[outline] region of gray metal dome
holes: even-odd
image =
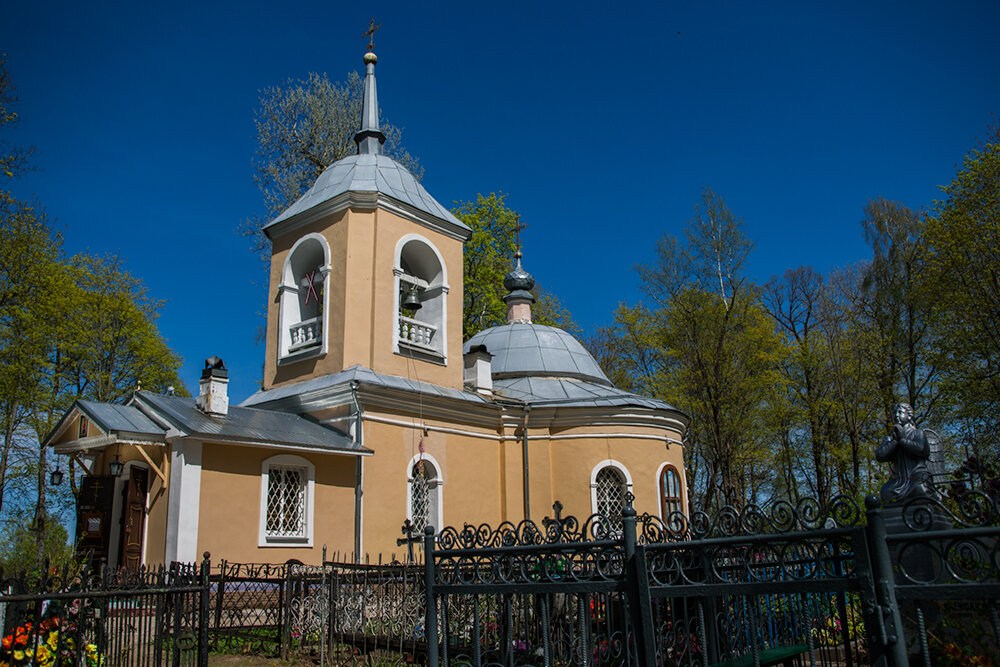
[[[492,356],[491,370],[493,378],[544,377],[573,378],[613,386],[592,356],[572,335],[561,329],[544,325],[529,323],[512,323],[484,330],[469,339],[462,348],[465,354],[474,346],[484,346]]]

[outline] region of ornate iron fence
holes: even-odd
[[[666,523],[626,506],[620,524],[598,515],[583,521],[558,515],[539,526],[531,522],[424,531],[428,665],[754,665],[767,664],[852,665],[963,664],[997,665],[1000,618],[997,605],[1000,581],[1000,510],[992,498],[967,495],[951,501],[922,500],[883,509],[874,497],[867,498],[865,512],[851,499],[838,498],[824,507],[808,499],[795,506],[781,501],[768,508],[724,509],[716,514],[670,515]]]
[[[756,665],[782,662],[815,665],[1000,665],[1000,506],[987,492],[969,491],[954,497],[924,498],[883,508],[870,496],[865,511],[842,497],[823,507],[811,501],[692,515],[636,516],[630,502],[616,521],[597,515],[582,522],[559,513],[543,522],[426,530],[423,539],[424,564],[327,562],[320,566],[222,563],[213,571],[209,563],[117,572],[65,571],[35,582],[7,579],[0,597],[4,637],[0,652],[30,649],[35,656],[60,655],[66,664],[81,664],[89,656],[110,665],[206,664],[208,650],[288,657],[304,651],[331,665],[426,663],[430,665]]]
[[[423,629],[424,617],[423,567],[398,563],[342,563],[328,562],[321,566],[293,565],[289,567],[288,584],[289,593],[286,604],[285,656],[292,652],[305,650],[317,655],[323,663],[340,665],[376,662],[391,664],[421,659],[426,652]]]

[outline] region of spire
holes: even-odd
[[[380,26],[375,24],[373,18],[369,29],[365,34],[369,39],[368,50],[363,59],[366,66],[366,72],[364,84],[361,130],[353,137],[357,145],[359,154],[370,154],[377,155],[382,154],[382,146],[385,141],[385,135],[380,131],[378,109],[375,74],[375,65],[378,59],[373,51],[373,34]]]
[[[521,252],[519,248],[515,253],[516,263],[514,268],[504,279],[503,284],[510,292],[502,298],[508,306],[508,324],[514,324],[531,323],[531,305],[536,300],[530,291],[535,285],[533,276],[524,269],[521,264]]]

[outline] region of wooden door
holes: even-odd
[[[147,496],[147,472],[144,468],[136,467],[131,467],[128,481],[123,492],[121,547],[119,561],[119,566],[129,569],[138,569],[142,561],[143,534],[145,521],[145,511]]]
[[[77,557],[83,559],[91,556],[96,566],[107,560],[111,528],[108,524],[111,520],[115,481],[110,475],[88,475],[83,478],[79,495],[77,499]]]

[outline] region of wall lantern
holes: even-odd
[[[59,468],[58,459],[57,461],[57,465],[55,469],[50,473],[50,481],[51,485],[56,486],[60,485],[63,479],[64,474]]]
[[[116,452],[115,458],[109,463],[109,472],[111,476],[116,478],[120,476],[123,470],[124,464],[120,459]]]

